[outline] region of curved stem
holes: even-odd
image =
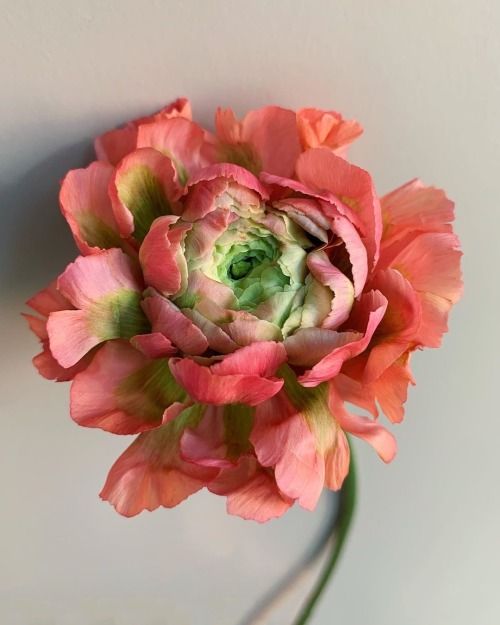
[[[317,582],[293,625],[304,625],[308,622],[311,615],[334,570],[345,543],[351,524],[356,502],[356,470],[354,456],[352,446],[349,441],[350,453],[350,466],[348,475],[345,480],[341,490],[340,495],[338,515],[334,526],[332,535],[333,543],[331,553],[323,569]]]

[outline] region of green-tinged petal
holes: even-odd
[[[323,321],[331,311],[333,296],[332,291],[327,287],[321,284],[315,279],[310,276],[308,276],[302,315],[300,326],[304,328],[313,327],[319,327]]]
[[[323,383],[313,388],[305,388],[298,383],[296,375],[288,365],[285,365],[280,368],[279,373],[284,378],[284,390],[290,400],[298,410],[302,413],[314,435],[317,442],[317,449],[322,453],[331,448],[335,441],[337,425],[329,407],[328,398],[328,383]]]
[[[231,404],[224,407],[224,414],[223,418],[224,426],[225,440],[227,448],[226,454],[229,460],[237,460],[243,455],[251,451],[251,445],[249,438],[253,423],[253,414],[255,409],[245,404]]]
[[[186,393],[177,383],[170,372],[167,359],[157,359],[128,376],[120,383],[115,392],[117,407],[131,414],[141,414],[152,420],[160,419],[166,408],[175,402],[183,402],[186,398]]]
[[[141,294],[136,291],[126,289],[122,289],[98,300],[88,308],[88,322],[92,333],[102,341],[119,338],[129,339],[138,334],[149,332],[149,323],[141,307]]]

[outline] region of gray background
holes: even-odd
[[[500,3],[480,0],[399,2],[165,1],[0,1],[1,95],[0,99],[1,275],[2,283],[0,511],[0,623],[12,625],[231,625],[303,551],[325,518],[326,500],[314,515],[298,510],[264,527],[225,516],[223,500],[201,494],[177,509],[124,520],[96,498],[110,464],[127,443],[124,439],[73,425],[68,415],[68,385],[54,385],[36,376],[29,362],[38,347],[18,316],[24,300],[62,269],[75,252],[57,207],[58,182],[66,170],[89,162],[92,136],[133,116],[146,113],[180,95],[189,96],[200,121],[210,123],[215,105],[233,106],[238,112],[272,102],[288,106],[333,107],[362,122],[367,132],[350,154],[373,174],[380,193],[416,176],[447,189],[457,204],[457,228],[463,244],[466,294],[453,314],[443,349],[416,355],[413,366],[418,385],[410,392],[405,423],[396,428],[400,453],[392,465],[384,466],[367,446],[357,445],[361,477],[361,499],[351,540],[341,566],[312,623],[319,625],[496,625],[499,621],[499,411],[493,395],[498,388],[499,247]],[[290,622],[285,616],[276,616],[274,623]]]

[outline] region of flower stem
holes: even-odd
[[[356,503],[356,492],[357,488],[355,460],[351,443],[349,442],[351,456],[350,457],[350,466],[348,475],[345,480],[340,493],[338,514],[333,528],[332,537],[333,542],[330,555],[324,567],[316,584],[296,619],[292,625],[305,625],[309,620],[323,591],[331,577],[343,548],[350,529],[351,524]]]

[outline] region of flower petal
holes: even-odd
[[[229,514],[235,515],[247,520],[253,520],[262,523],[281,516],[288,510],[293,503],[291,499],[282,494],[277,486],[271,471],[260,466],[253,456],[243,456],[237,466],[223,469],[217,478],[208,485],[208,489],[213,493],[227,496],[227,510]]]
[[[121,247],[122,242],[118,230],[118,226],[114,216],[108,191],[108,187],[114,171],[113,167],[106,163],[97,161],[84,169],[71,170],[65,177],[62,183],[59,198],[62,213],[69,225],[76,243],[82,254],[88,254],[105,249],[115,247]]]
[[[71,388],[71,416],[80,425],[87,427],[96,427],[118,434],[132,434],[159,427],[164,420],[166,411],[177,403],[182,403],[186,397],[185,392],[176,383],[172,377],[166,359],[151,360],[125,342],[113,340],[102,347],[86,370],[76,376]]]
[[[175,180],[175,170],[171,160],[153,149],[145,148],[136,150],[125,157],[118,166],[109,188],[114,214],[122,236],[132,236],[138,241],[142,241],[148,232],[154,220],[158,217],[175,212],[175,201],[179,195],[179,188]]]
[[[328,286],[331,290],[334,296],[329,314],[322,322],[321,327],[328,329],[334,329],[341,325],[348,318],[354,302],[354,288],[352,282],[341,272],[331,264],[325,252],[312,252],[308,255],[307,264],[313,276],[322,284]]]
[[[109,162],[113,165],[117,165],[120,160],[135,149],[137,145],[137,140],[138,126],[142,124],[178,116],[184,117],[189,120],[192,118],[191,105],[189,101],[185,98],[179,98],[152,115],[136,119],[129,122],[122,128],[109,131],[96,138],[94,145],[97,157],[101,161]]]
[[[334,111],[325,111],[312,108],[304,108],[297,111],[297,124],[303,149],[322,147],[326,147],[332,150],[339,156],[345,157],[348,145],[361,135],[363,130],[360,124],[354,120],[344,120],[338,112]]]
[[[58,288],[68,301],[81,310],[67,310],[51,312],[47,324],[47,329],[52,353],[58,362],[65,368],[73,366],[92,348],[103,341],[118,338],[129,338],[148,329],[147,321],[140,307],[141,287],[135,268],[128,256],[116,248],[94,255],[77,258],[58,279]]]
[[[202,331],[169,300],[159,295],[152,295],[143,300],[142,305],[152,325],[153,332],[158,332],[162,334],[166,337],[184,353],[192,355],[202,355],[208,348],[208,342]]]
[[[351,208],[361,218],[363,240],[367,249],[370,261],[370,267],[374,266],[378,259],[382,225],[380,205],[374,189],[371,177],[368,172],[349,163],[325,148],[314,148],[302,153],[298,159],[296,167],[298,179],[313,190],[326,191],[335,195],[341,203]]]
[[[282,344],[261,342],[238,350],[232,354],[225,356],[223,360],[210,366],[203,366],[190,359],[172,358],[170,362],[170,368],[178,383],[182,385],[193,399],[202,403],[219,405],[235,403],[244,403],[253,406],[276,394],[283,385],[283,381],[275,377],[271,377],[276,370],[285,360],[286,354]]]
[[[137,148],[147,147],[152,148],[170,158],[174,162],[177,173],[177,179],[181,185],[185,184],[189,178],[202,168],[209,164],[204,155],[203,149],[205,142],[205,136],[203,130],[195,123],[182,117],[178,117],[142,125],[138,129]]]
[[[384,462],[391,462],[396,455],[397,447],[396,442],[392,434],[383,427],[375,420],[357,415],[347,411],[333,380],[330,384],[329,401],[332,413],[342,429],[347,432],[364,440],[372,446]]]
[[[153,510],[161,506],[172,508],[203,487],[217,475],[218,469],[203,467],[183,461],[179,454],[179,439],[185,427],[193,426],[199,418],[200,411],[198,405],[186,410],[174,420],[154,430],[140,434],[129,448],[120,456],[111,469],[103,489],[100,494],[101,498],[110,502],[121,515],[131,517],[145,510]]]
[[[300,377],[298,382],[307,387],[314,386],[337,375],[345,361],[356,356],[364,351],[368,346],[374,333],[384,314],[387,306],[387,299],[379,291],[372,291],[363,295],[357,306],[357,315],[363,328],[363,336],[353,340],[334,349]]]
[[[190,224],[177,224],[178,216],[168,215],[155,220],[144,240],[139,251],[139,259],[143,270],[144,278],[147,284],[155,288],[166,296],[174,295],[185,288],[187,279],[187,265],[182,246],[186,231],[190,228]]]

